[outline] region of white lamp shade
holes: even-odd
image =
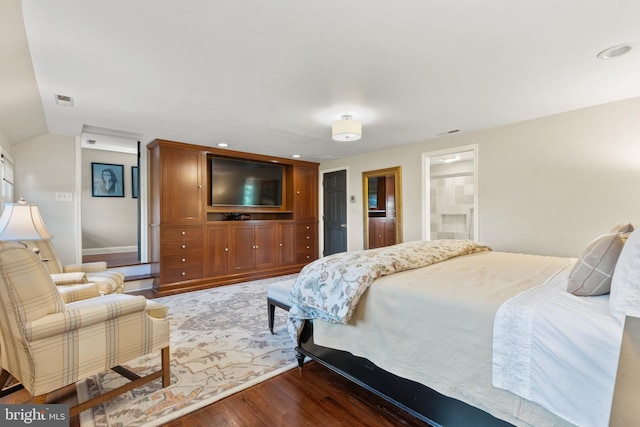
[[[47,229],[42,219],[37,206],[33,204],[7,203],[0,217],[0,240],[31,240],[50,239],[53,237]]]
[[[362,127],[361,122],[352,119],[348,116],[344,116],[342,120],[339,120],[333,123],[332,130],[332,138],[337,141],[355,141],[360,139],[362,134]]]

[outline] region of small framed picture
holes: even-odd
[[[138,198],[139,194],[139,181],[138,166],[131,166],[131,171],[132,193],[132,198]]]
[[[124,181],[124,166],[115,164],[98,163],[92,162],[92,197],[124,197],[124,191],[123,187]]]

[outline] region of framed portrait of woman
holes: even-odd
[[[124,166],[122,165],[92,162],[92,197],[124,197]]]

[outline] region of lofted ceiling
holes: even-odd
[[[81,135],[84,130],[139,137],[143,143],[160,138],[211,146],[226,142],[230,149],[287,157],[299,153],[304,160],[323,161],[436,138],[452,130],[467,132],[633,97],[640,96],[640,6],[639,0],[453,0],[327,0],[320,2],[293,0],[182,0],[60,0],[56,1],[22,0],[23,27],[5,31],[22,32],[22,42],[2,42],[2,49],[20,50],[31,65],[31,86],[22,88],[28,101],[38,100],[29,123],[0,117],[0,128],[14,143],[37,131],[66,135]],[[331,140],[331,123],[347,113],[363,123],[363,136],[359,141],[337,142]],[[595,58],[599,51],[618,44],[630,44],[634,49],[624,56],[607,60]],[[72,97],[72,106],[56,104],[56,95]],[[5,105],[0,105],[0,111],[15,111]]]

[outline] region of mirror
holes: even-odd
[[[364,243],[365,249],[387,246],[402,242],[402,219],[401,166],[391,168],[362,172],[363,181]]]

